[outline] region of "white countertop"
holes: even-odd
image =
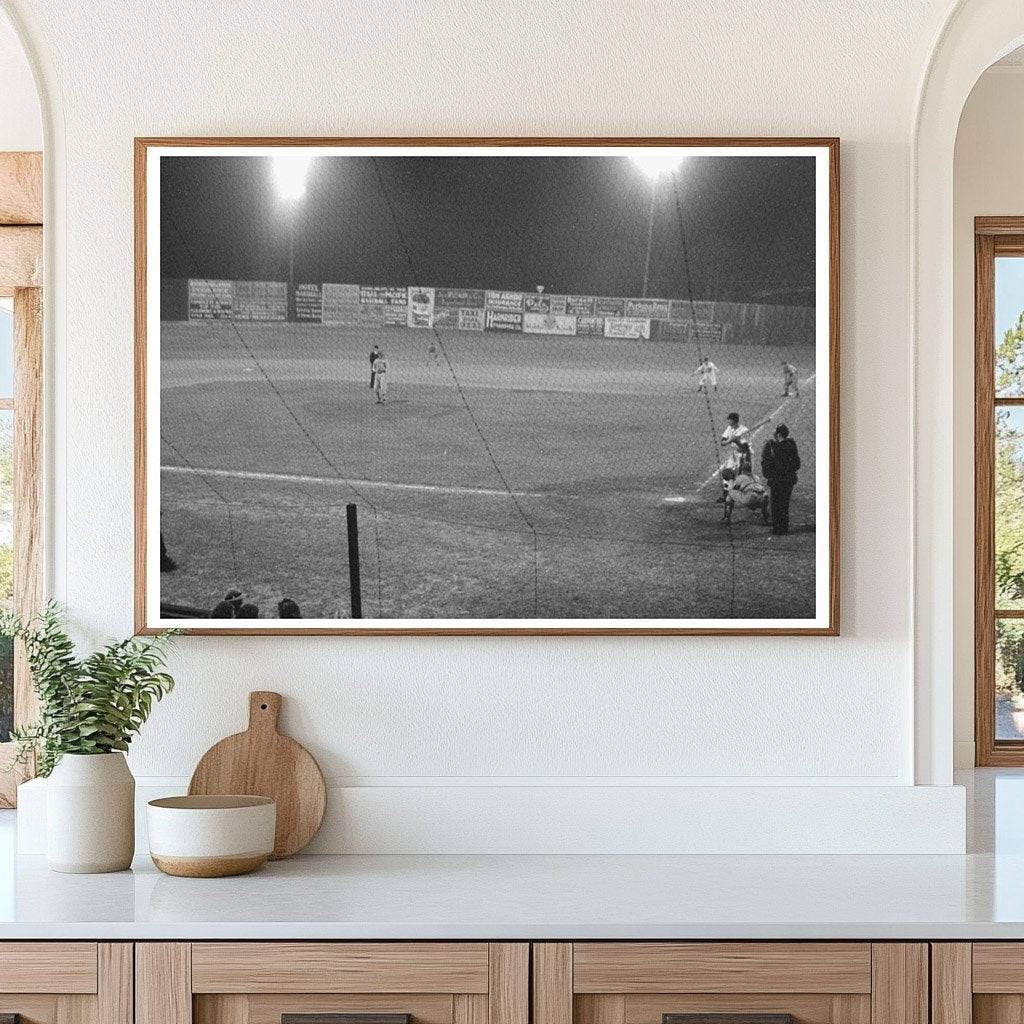
[[[272,864],[253,876],[216,880],[187,880],[164,876],[142,860],[132,872],[98,876],[69,876],[48,872],[42,857],[23,857],[0,883],[0,938],[185,939],[549,939],[625,938],[642,939],[867,938],[890,939],[1024,938],[1024,856],[971,855],[874,857],[534,856],[399,856],[303,857]]]
[[[140,856],[133,871],[109,875],[62,875],[49,872],[41,856],[15,857],[13,812],[0,812],[0,939],[436,939],[1024,939],[1024,772],[974,772],[964,779],[969,788],[971,854],[958,856],[309,856],[271,864],[253,875],[231,879],[189,880],[164,876]]]

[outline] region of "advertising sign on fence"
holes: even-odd
[[[201,320],[208,319],[231,319],[233,311],[233,299],[234,291],[233,282],[229,281],[202,279],[188,279],[188,318]]]
[[[604,336],[605,322],[604,317],[587,316],[578,316],[576,332],[579,335]]]
[[[295,284],[294,295],[295,320],[302,322],[320,322],[322,318],[322,305],[321,288],[319,284],[307,283]]]
[[[408,307],[406,303],[402,305],[385,305],[382,307],[383,317],[383,324],[386,326],[406,326]]]
[[[484,310],[481,308],[460,308],[458,311],[458,322],[457,326],[459,330],[470,331],[484,331]]]
[[[485,302],[488,309],[512,311],[520,312],[523,308],[523,293],[504,291],[486,291],[485,296]]]
[[[594,311],[595,315],[618,317],[622,316],[624,312],[624,300],[620,298],[596,297],[594,300]]]
[[[450,307],[483,308],[485,304],[485,294],[483,290],[469,289],[436,288],[435,303],[437,307]]]
[[[524,297],[523,308],[526,313],[547,313],[551,312],[551,296],[540,294],[526,294]]]
[[[626,299],[624,303],[624,315],[628,317],[635,317],[653,319],[669,319],[670,305],[667,300],[651,299]]]
[[[572,316],[525,312],[523,316],[523,333],[558,335],[576,335],[576,317]]]
[[[710,321],[714,319],[714,302],[706,301],[691,301],[685,300],[671,300],[669,304],[669,319],[676,321],[691,321],[695,319],[701,321]]]
[[[496,331],[508,331],[521,332],[523,327],[523,314],[519,312],[514,312],[499,310],[487,310],[485,325],[487,330]]]
[[[324,283],[322,287],[322,322],[327,323],[352,326],[358,324],[359,298],[359,285]]]
[[[288,286],[282,281],[235,281],[235,311],[234,315],[236,320],[288,320]]]
[[[550,305],[550,312],[557,315],[563,315],[567,313],[567,296],[563,295],[549,295]]]
[[[709,322],[697,322],[688,325],[689,340],[704,346],[708,346],[721,343],[723,338],[723,325]]]
[[[418,328],[431,328],[434,324],[435,293],[433,288],[421,287],[409,287],[408,292],[408,310],[407,323],[409,327]]]
[[[594,298],[589,296],[580,296],[570,295],[566,297],[566,313],[582,316],[594,316]]]
[[[451,329],[457,329],[459,320],[458,309],[451,307],[435,307],[433,321],[434,328]]]
[[[611,338],[624,338],[629,339],[650,338],[650,320],[637,318],[609,317],[605,319],[605,336]]]
[[[399,305],[407,305],[407,289],[403,287],[383,286],[371,286],[361,285],[359,291],[360,302],[364,304]]]

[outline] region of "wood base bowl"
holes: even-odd
[[[157,799],[149,802],[147,814],[151,858],[158,869],[169,875],[194,878],[224,877],[248,873],[261,867],[273,853],[277,807],[270,798],[242,795],[198,795]]]

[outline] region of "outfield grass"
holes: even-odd
[[[359,504],[365,614],[389,618],[656,617],[809,617],[814,613],[813,384],[781,412],[800,444],[804,467],[794,496],[792,536],[774,539],[755,515],[738,511],[730,539],[716,497],[717,439],[731,410],[752,425],[782,404],[779,360],[795,362],[804,381],[813,372],[811,350],[723,346],[711,354],[721,371],[720,390],[708,406],[696,390],[696,352],[680,344],[445,332],[442,340],[455,372],[428,356],[429,332],[398,329],[380,332],[283,325],[231,325],[169,323],[162,325],[162,530],[180,570],[162,577],[162,600],[209,607],[232,585],[255,597],[266,613],[283,593],[296,599],[307,616],[344,617],[349,612],[344,504]],[[385,347],[391,368],[389,402],[378,407],[368,387],[368,349],[375,339]],[[756,437],[758,452],[771,428]]]

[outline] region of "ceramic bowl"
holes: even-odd
[[[156,799],[149,802],[147,812],[150,852],[154,865],[167,874],[186,877],[221,877],[248,873],[260,867],[270,857],[274,846],[276,821],[276,803],[269,798],[243,795],[198,795]]]

